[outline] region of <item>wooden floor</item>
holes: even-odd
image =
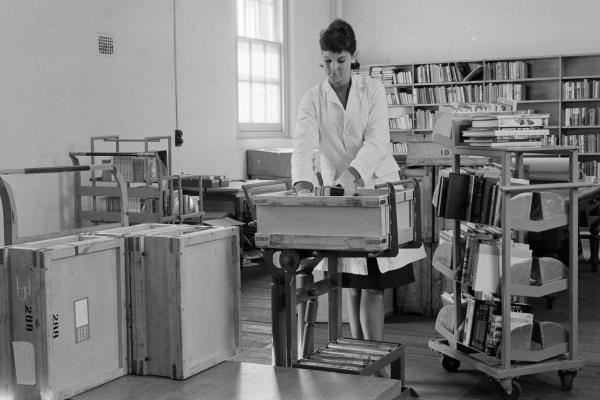
[[[394,315],[386,320],[384,340],[407,344],[406,378],[408,386],[416,390],[422,399],[490,399],[498,398],[499,387],[479,371],[461,367],[457,373],[446,372],[441,366],[439,354],[427,348],[428,339],[439,337],[434,330],[434,319],[415,315]],[[600,272],[592,273],[588,264],[581,263],[579,278],[579,356],[587,359],[587,365],[577,375],[571,392],[561,391],[557,372],[551,372],[520,377],[519,381],[522,388],[521,400],[542,399],[546,400],[559,399],[587,400],[600,398]],[[270,278],[265,268],[261,265],[244,267],[242,271],[242,352],[235,360],[254,363],[271,364],[270,292]],[[563,293],[555,300],[553,310],[546,310],[546,302],[539,298],[533,304],[533,311],[537,320],[567,321],[567,295]],[[323,345],[327,339],[326,323],[318,324],[316,332],[316,345]],[[344,324],[344,336],[350,336],[348,326]]]

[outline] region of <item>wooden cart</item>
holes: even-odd
[[[254,196],[257,221],[256,245],[264,250],[266,262],[272,276],[272,321],[274,360],[276,366],[314,369],[364,375],[371,375],[391,364],[391,377],[400,380],[404,388],[403,397],[418,397],[414,391],[406,387],[404,376],[404,344],[341,338],[341,276],[337,264],[337,257],[395,257],[401,247],[421,247],[420,222],[419,185],[415,179],[382,185],[374,190],[366,190],[353,197],[322,196],[299,197],[288,191]],[[326,347],[314,350],[313,325],[315,321],[318,295],[328,293],[329,341]],[[328,262],[328,272],[325,279],[315,282],[311,274],[317,263],[326,257]],[[294,317],[298,305],[298,323]]]

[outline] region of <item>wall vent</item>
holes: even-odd
[[[104,35],[99,35],[98,38],[98,50],[99,54],[104,55],[110,55],[114,54],[114,47],[113,38],[112,36]]]

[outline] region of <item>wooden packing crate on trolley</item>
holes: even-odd
[[[388,189],[359,189],[356,196],[297,196],[291,191],[270,193],[255,196],[254,200],[259,229],[255,235],[256,246],[261,247],[285,249],[332,250],[371,252],[377,253],[388,250],[390,246],[389,242],[391,225]],[[410,242],[414,239],[413,202],[413,189],[406,189],[395,187],[396,216],[398,245]]]
[[[1,275],[8,280],[9,300],[8,315],[0,315],[0,331],[10,336],[11,348],[4,350],[0,357],[12,360],[12,381],[9,398],[17,400],[33,400],[62,399],[77,394],[126,374],[126,340],[124,258],[124,245],[122,239],[116,238],[75,235],[10,246],[3,248],[0,266]]]
[[[241,346],[240,315],[240,278],[239,235],[237,227],[216,227],[181,225],[171,225],[165,228],[157,224],[150,224],[150,229],[145,230],[132,228],[128,234],[126,228],[103,231],[98,234],[126,235],[131,296],[131,337],[132,373],[140,375],[153,375],[169,377],[173,379],[184,379],[238,354]]]

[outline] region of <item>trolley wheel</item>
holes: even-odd
[[[451,357],[447,356],[443,356],[441,362],[444,369],[449,372],[456,372],[458,369],[460,365],[460,361]]]
[[[520,397],[521,391],[521,387],[519,383],[513,380],[512,379],[510,383],[511,387],[511,392],[512,393],[508,394],[504,384],[501,381],[501,384],[500,395],[503,400],[516,400]]]
[[[577,371],[573,370],[559,370],[558,373],[561,383],[561,390],[565,391],[569,391],[572,389],[573,381],[573,380],[577,373]]]

